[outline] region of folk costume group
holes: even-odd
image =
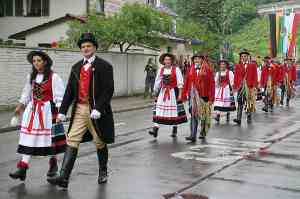
[[[221,119],[221,115],[226,115],[226,121],[230,122],[230,113],[236,111],[238,116],[232,121],[238,125],[242,125],[242,118],[243,112],[245,112],[248,124],[252,122],[253,113],[256,111],[256,102],[262,99],[264,104],[262,110],[266,112],[272,111],[275,104],[279,104],[279,98],[282,107],[286,95],[286,106],[289,106],[289,102],[295,93],[295,82],[297,78],[295,60],[288,57],[284,59],[284,64],[277,62],[266,56],[261,70],[256,61],[251,60],[250,51],[243,50],[239,53],[240,59],[238,63],[234,65],[234,71],[230,70],[229,62],[226,60],[219,60],[218,65],[219,71],[215,72],[212,64],[209,60],[207,54],[196,54],[191,58],[192,64],[186,71],[184,77],[175,63],[176,57],[172,54],[168,53],[162,54],[159,60],[162,66],[158,71],[154,84],[155,102],[153,109],[153,129],[148,133],[157,139],[160,125],[168,125],[172,126],[172,130],[171,137],[177,138],[178,125],[188,121],[188,117],[186,113],[184,104],[186,102],[190,115],[190,136],[186,137],[187,142],[196,143],[198,130],[200,132],[199,139],[205,139],[211,124],[212,111],[215,115],[214,118],[218,124]],[[278,97],[278,89],[281,89],[281,93]]]
[[[53,62],[49,55],[42,51],[33,51],[28,54],[27,59],[32,66],[31,72],[28,76],[15,111],[15,117],[22,118],[17,151],[21,158],[17,163],[17,169],[8,175],[14,179],[25,180],[32,156],[49,156],[49,168],[47,174],[47,181],[51,184],[64,188],[68,188],[69,180],[78,152],[80,143],[90,141],[95,143],[99,166],[98,177],[98,184],[106,183],[108,179],[108,144],[114,143],[115,137],[114,120],[111,105],[111,101],[114,91],[113,66],[96,55],[98,44],[95,36],[91,33],[83,33],[77,42],[83,58],[73,65],[66,86],[60,77],[52,69]],[[264,106],[263,111],[273,110],[274,105],[279,101],[283,106],[285,94],[287,107],[294,94],[294,84],[297,78],[294,60],[286,57],[284,64],[277,63],[269,57],[264,57],[264,63],[260,73],[256,63],[250,60],[250,53],[245,50],[240,53],[240,62],[234,66],[234,72],[230,71],[228,60],[222,60],[218,61],[219,71],[215,73],[213,65],[206,54],[196,54],[191,58],[192,63],[183,77],[180,69],[175,66],[176,57],[170,53],[160,55],[159,61],[162,66],[157,71],[153,90],[155,97],[155,101],[153,109],[153,127],[149,134],[157,139],[160,125],[167,125],[172,126],[171,137],[177,138],[178,125],[188,122],[188,117],[184,107],[186,103],[190,116],[190,135],[184,139],[195,144],[199,130],[199,139],[205,139],[211,126],[212,109],[216,113],[215,120],[219,123],[224,112],[228,123],[230,119],[230,112],[237,111],[237,116],[233,121],[239,125],[241,125],[243,111],[245,111],[248,123],[252,121],[252,114],[255,110],[256,98],[259,88],[264,94]],[[70,106],[72,106],[69,128],[65,133],[63,123],[66,119]],[[60,153],[64,153],[63,161],[59,173],[56,155]],[[281,89],[281,96],[277,99],[277,89]]]

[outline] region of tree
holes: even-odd
[[[208,52],[211,56],[212,57],[216,59],[218,56],[216,53],[218,52],[220,39],[218,35],[208,30],[207,26],[203,24],[201,24],[191,21],[182,20],[178,20],[177,23],[177,33],[178,35],[183,37],[196,39],[200,41],[201,41],[201,45],[193,46],[192,46],[194,51],[201,52]]]
[[[92,14],[87,18],[86,23],[72,22],[71,27],[67,34],[69,38],[68,41],[74,45],[82,32],[91,32],[95,34],[99,41],[100,47],[103,50],[107,50],[114,45],[119,46],[120,52],[127,52],[132,46],[139,45],[145,45],[153,47],[157,47],[161,43],[166,41],[159,35],[162,33],[169,33],[172,27],[171,18],[156,10],[147,6],[135,3],[136,4],[125,4],[122,8],[120,12],[112,16],[107,16]]]

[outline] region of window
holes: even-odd
[[[5,15],[5,7],[4,0],[0,0],[0,17],[4,17]]]
[[[42,16],[49,16],[50,12],[49,14],[50,6],[49,8],[50,5],[49,0],[43,0],[42,3]]]
[[[39,42],[38,47],[51,48],[51,44],[49,43],[40,43]]]
[[[0,17],[9,16],[13,16],[13,1],[11,0],[0,0]]]
[[[147,0],[147,4],[155,7],[160,7],[160,0]]]
[[[97,0],[96,3],[96,11],[99,13],[104,13],[104,8],[105,4],[104,6],[104,0]]]
[[[15,16],[23,16],[23,0],[15,0]]]
[[[35,17],[44,16],[49,16],[49,0],[27,0],[26,4],[27,2],[26,8],[27,6],[26,14],[27,12],[26,16],[31,16]]]
[[[5,12],[6,16],[13,16],[13,1],[11,0],[7,0],[5,1],[6,7],[6,11]]]
[[[147,4],[153,6],[157,5],[156,4],[156,0],[147,0]]]

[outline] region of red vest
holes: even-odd
[[[252,63],[249,64],[248,63],[246,69],[244,64],[236,64],[234,70],[234,84],[233,86],[234,90],[238,90],[242,85],[243,80],[246,80],[247,86],[250,88],[256,87],[258,83],[257,72],[257,65]]]
[[[276,85],[280,80],[280,68],[277,66],[273,64],[270,64],[272,65],[268,68],[265,64],[262,68],[262,71],[261,76],[260,85],[264,87],[267,85],[268,79],[270,77],[272,81],[272,85]]]
[[[89,99],[89,91],[91,75],[91,68],[93,67],[88,67],[90,68],[86,71],[85,71],[83,66],[82,66],[80,71],[80,75],[79,90],[79,103],[82,104],[87,104]]]
[[[183,92],[183,98],[187,98],[193,85],[195,86],[201,98],[202,97],[208,97],[208,100],[212,102],[214,101],[215,93],[215,84],[213,72],[206,64],[202,64],[200,71],[197,74],[194,63],[189,69],[186,75],[184,87]]]

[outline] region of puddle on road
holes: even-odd
[[[249,154],[257,151],[261,148],[268,146],[267,143],[252,141],[231,140],[227,139],[212,139],[206,144],[201,144],[194,146],[190,147],[188,151],[174,153],[170,155],[173,157],[188,160],[193,160],[200,161],[206,163],[216,162],[233,161],[240,159]]]

